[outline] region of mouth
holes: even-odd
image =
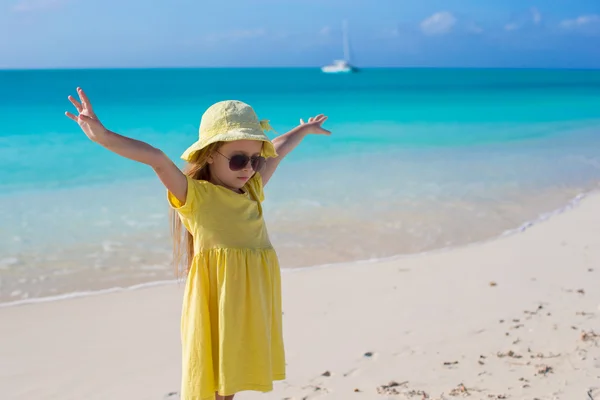
[[[250,177],[238,177],[237,179],[242,181],[246,181],[250,179]]]

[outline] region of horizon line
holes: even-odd
[[[19,71],[52,71],[75,70],[175,70],[180,69],[192,70],[239,69],[285,69],[320,70],[321,66],[108,66],[70,67],[64,66],[62,67],[34,67],[4,68],[0,67],[0,72]],[[363,67],[356,67],[360,70],[395,69],[435,69],[458,70],[600,70],[600,66],[580,67],[556,67],[550,66],[546,67],[540,66],[365,66]]]

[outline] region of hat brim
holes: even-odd
[[[230,142],[240,140],[254,140],[263,142],[263,146],[261,155],[266,158],[272,158],[277,157],[277,154],[273,144],[263,131],[249,128],[240,128],[218,134],[205,140],[201,139],[190,146],[181,156],[182,159],[189,162],[194,160],[195,153],[213,143],[220,142]]]

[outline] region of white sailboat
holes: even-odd
[[[335,60],[332,64],[321,67],[322,72],[327,73],[350,73],[358,71],[355,67],[350,64],[350,52],[348,36],[347,27],[347,21],[344,20],[343,25],[343,46],[344,60]]]

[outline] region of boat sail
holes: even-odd
[[[321,67],[322,72],[327,73],[349,73],[356,72],[357,68],[351,65],[350,60],[350,49],[348,35],[347,21],[345,19],[343,22],[343,48],[344,60],[336,60],[331,64]]]

